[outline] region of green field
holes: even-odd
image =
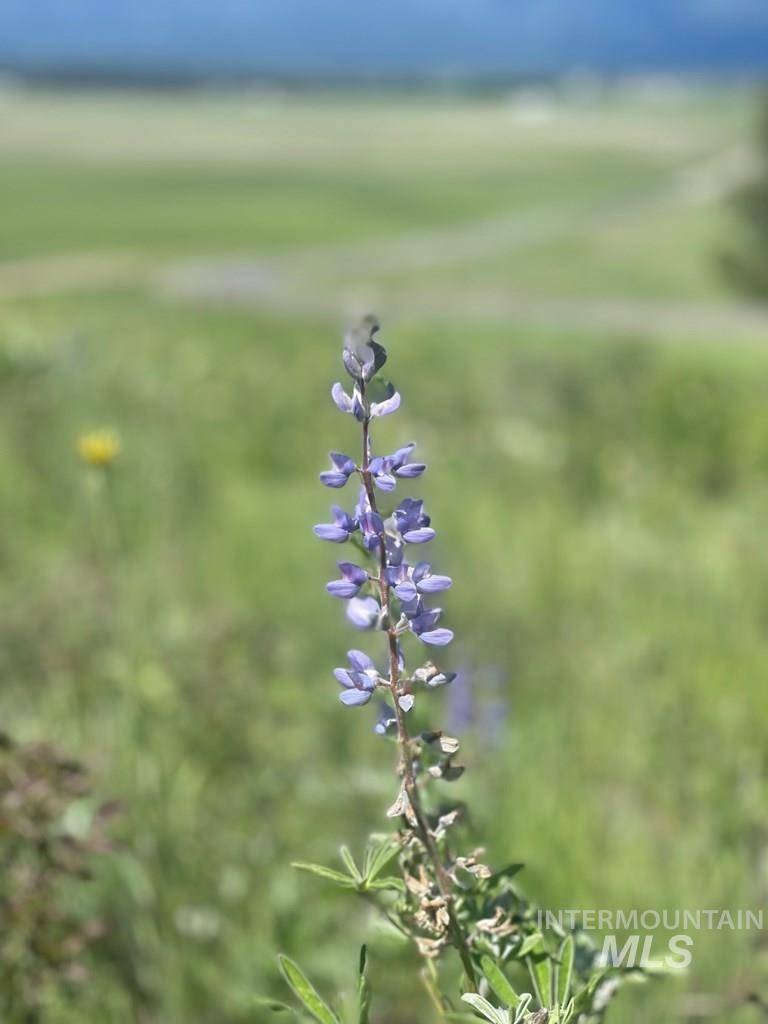
[[[763,908],[767,892],[768,553],[762,533],[768,498],[768,315],[742,305],[720,276],[717,257],[739,232],[727,199],[749,158],[753,104],[747,92],[618,90],[604,97],[501,99],[46,94],[6,91],[0,98],[0,726],[21,739],[49,738],[89,763],[98,796],[120,799],[116,852],[101,858],[84,899],[109,925],[94,974],[73,1013],[53,1009],[49,1020],[196,1024],[261,1020],[251,995],[282,992],[273,952],[294,954],[327,992],[351,989],[357,948],[373,927],[365,909],[289,868],[292,859],[332,862],[342,839],[357,849],[393,798],[392,748],[372,733],[372,714],[340,707],[331,673],[353,641],[340,609],[322,591],[336,555],[310,535],[329,503],[317,480],[328,449],[353,445],[353,428],[332,409],[327,389],[340,375],[340,326],[351,312],[376,308],[404,409],[380,428],[383,449],[416,438],[431,471],[420,484],[439,532],[433,558],[457,581],[445,604],[468,685],[420,703],[424,721],[461,720],[468,772],[456,789],[471,808],[471,831],[494,864],[525,860],[524,891],[556,908]],[[702,993],[729,1000],[768,987],[768,968],[754,932],[699,932],[687,977],[623,991],[608,1019],[619,1024],[673,1020]],[[424,1024],[433,1018],[415,979],[416,955],[385,934],[373,933],[374,1024]],[[77,435],[99,426],[117,430],[124,449],[105,488],[76,459]],[[751,1022],[754,1009],[709,1018]]]

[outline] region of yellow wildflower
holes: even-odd
[[[108,430],[98,430],[81,434],[77,441],[77,452],[81,460],[89,466],[100,469],[104,469],[110,466],[120,454],[121,444],[116,434]]]

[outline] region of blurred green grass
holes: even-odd
[[[0,722],[17,736],[51,738],[89,761],[101,795],[122,800],[118,853],[104,860],[86,897],[110,919],[110,938],[75,1020],[255,1021],[251,994],[278,988],[271,954],[278,948],[298,957],[328,991],[351,984],[356,949],[370,925],[365,912],[289,869],[290,859],[332,860],[342,838],[358,847],[393,797],[392,750],[371,733],[371,716],[339,708],[331,672],[352,642],[340,609],[322,593],[336,554],[310,535],[329,503],[315,477],[329,448],[353,445],[352,427],[334,413],[327,390],[338,375],[338,316],[308,301],[272,308],[188,304],[147,284],[63,291],[54,277],[46,290],[8,295],[0,313],[0,567]],[[768,497],[768,354],[759,341],[638,329],[622,334],[426,313],[404,305],[384,324],[392,375],[404,394],[404,411],[379,429],[382,448],[415,439],[431,469],[422,486],[439,532],[433,558],[457,580],[445,606],[459,640],[451,658],[470,670],[474,722],[464,729],[468,774],[457,788],[493,863],[526,860],[526,892],[549,907],[760,907],[765,903],[768,563],[761,527]],[[259,121],[269,161],[253,156],[235,127],[226,156],[173,162],[173,144],[200,147],[243,111],[224,99],[195,119],[182,99],[145,113],[154,131],[139,164],[123,151],[142,125],[141,99],[106,101],[31,99],[0,168],[5,257],[130,249],[154,258],[240,250],[262,259],[296,245],[381,237],[561,204],[577,210],[603,196],[648,195],[680,168],[738,142],[749,118],[744,96],[582,111],[555,145],[548,129],[516,122],[505,105],[325,106],[294,100]],[[704,267],[729,221],[719,201],[618,222],[600,275],[605,226],[508,254],[502,247],[423,274],[459,298],[477,285],[579,295],[716,299],[722,286]],[[622,996],[612,1021],[672,1020],[682,994],[759,984],[764,967],[748,933],[697,934],[691,977]],[[373,942],[378,1021],[423,1022],[429,1012],[413,978],[414,956],[382,935]],[[102,424],[118,430],[124,447],[106,488],[77,462],[73,444],[80,432]],[[340,295],[384,287],[374,268],[320,267],[314,289]],[[57,160],[56,106],[82,128],[81,151]],[[459,714],[455,698],[445,693],[420,710],[431,722]],[[306,153],[280,152],[321,116]],[[110,150],[95,127],[88,152],[88,110],[108,124]],[[351,162],[358,134],[377,141],[371,157]],[[656,124],[663,155],[648,155]],[[594,139],[585,153],[581,122]]]

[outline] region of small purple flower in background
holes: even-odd
[[[346,542],[351,534],[358,529],[358,522],[338,506],[332,506],[331,510],[334,522],[330,524],[321,524],[314,526],[313,531],[319,538],[333,542],[340,543]]]
[[[348,456],[342,453],[334,452],[330,452],[330,459],[334,469],[320,473],[320,480],[326,486],[333,488],[340,488],[345,486],[350,476],[355,472],[356,468],[354,461]]]
[[[374,731],[378,734],[383,736],[388,734],[396,724],[396,716],[394,710],[383,701],[380,706],[380,712],[379,717],[374,727]]]
[[[373,597],[354,597],[347,602],[346,612],[348,620],[359,629],[366,630],[374,629],[379,625],[381,618],[381,608],[377,600]]]
[[[368,572],[352,562],[339,562],[338,566],[341,576],[339,580],[330,581],[326,586],[327,592],[333,596],[346,599],[355,597],[364,583],[368,580]]]

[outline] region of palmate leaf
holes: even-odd
[[[291,866],[296,869],[310,873],[330,881],[344,888],[351,889],[357,888],[357,880],[339,871],[327,867],[323,865],[305,862],[293,862]]]
[[[481,961],[482,972],[496,996],[507,1006],[515,1008],[521,999],[498,965],[488,956],[482,956]]]
[[[321,1024],[340,1024],[339,1020],[323,1000],[295,962],[280,953],[278,957],[278,965],[286,981],[296,996],[311,1015]]]
[[[383,869],[400,850],[400,844],[387,836],[376,845],[370,844],[365,851],[363,873],[365,880],[369,883],[376,879]]]

